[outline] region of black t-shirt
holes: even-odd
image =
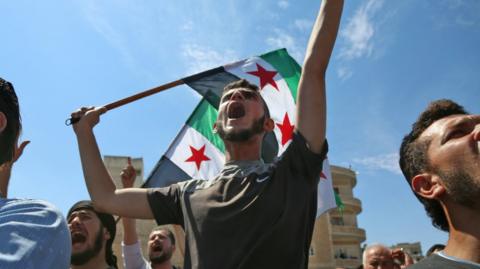
[[[476,264],[471,263],[452,260],[441,256],[436,254],[434,254],[409,267],[409,269],[480,269],[480,264]]]
[[[317,207],[317,188],[323,162],[328,149],[326,141],[320,155],[310,151],[302,135],[295,133],[292,142],[284,153],[272,164],[264,164],[259,161],[236,161],[227,163],[221,172],[213,181],[193,180],[177,183],[165,188],[150,189],[148,193],[148,201],[158,224],[181,224],[186,231],[185,269],[211,269],[298,268],[307,268],[309,247],[313,231]]]

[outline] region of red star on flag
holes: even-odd
[[[290,139],[291,141],[293,133],[294,127],[295,126],[291,124],[287,113],[286,112],[282,124],[278,123],[276,124],[280,130],[282,135],[281,143],[283,147]]]
[[[275,81],[273,78],[278,73],[275,71],[268,71],[262,67],[262,66],[257,63],[256,62],[257,70],[257,71],[246,72],[249,74],[259,77],[260,81],[260,89],[262,89],[268,84],[269,84],[273,87],[278,91],[280,91],[279,90]]]
[[[198,171],[200,168],[200,166],[203,161],[207,161],[211,160],[204,154],[205,150],[205,145],[198,150],[191,146],[189,146],[191,150],[192,154],[192,156],[188,158],[185,162],[195,162]]]

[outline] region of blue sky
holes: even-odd
[[[10,197],[29,197],[49,200],[66,212],[73,203],[88,196],[84,183],[74,133],[64,122],[72,110],[85,105],[101,105],[196,72],[285,46],[301,64],[310,29],[321,1],[289,0],[242,1],[238,0],[216,1],[150,1],[103,1],[87,0],[65,1],[42,1],[22,0],[1,2],[0,33],[0,76],[14,83],[20,99],[24,128],[22,139],[33,140],[14,168],[9,191]],[[479,113],[480,81],[478,74],[480,62],[480,2],[475,0],[386,1],[382,0],[346,1],[341,28],[327,76],[329,157],[332,164],[350,167],[358,173],[358,183],[353,193],[363,202],[363,212],[358,216],[359,225],[367,230],[367,243],[382,242],[386,244],[420,241],[424,250],[434,243],[446,241],[446,234],[434,229],[420,204],[414,197],[400,173],[397,162],[400,141],[418,115],[432,99],[450,98],[460,103],[473,113]],[[103,154],[143,157],[147,174],[151,170],[181,127],[199,99],[196,93],[182,86],[112,111],[103,116],[95,134]]]

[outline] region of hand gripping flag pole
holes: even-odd
[[[116,101],[103,106],[106,108],[107,112],[108,111],[124,105],[138,100],[143,98],[160,92],[177,86],[185,83],[182,79],[180,79],[175,81],[167,83],[163,85],[147,90],[133,95]],[[71,117],[65,121],[65,125],[70,125],[74,124],[80,120],[80,118],[73,118]]]

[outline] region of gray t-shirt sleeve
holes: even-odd
[[[307,142],[301,133],[297,131],[295,131],[292,142],[281,156],[277,163],[277,166],[283,166],[288,168],[291,172],[291,174],[300,176],[301,178],[310,179],[314,182],[318,182],[320,174],[322,170],[323,161],[326,157],[328,150],[328,144],[326,140],[323,145],[321,153],[318,154],[313,152],[310,150]]]
[[[181,208],[181,189],[178,184],[173,184],[169,186],[161,188],[152,188],[148,190],[147,196],[149,204],[155,219],[158,225],[171,224],[177,224],[183,227],[184,223],[183,214]]]

